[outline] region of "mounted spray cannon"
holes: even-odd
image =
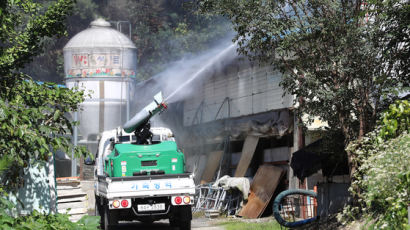
[[[124,125],[124,131],[128,133],[134,132],[137,140],[137,144],[147,144],[149,139],[152,138],[152,134],[150,131],[150,122],[149,122],[152,117],[158,113],[160,113],[166,109],[167,109],[167,105],[163,100],[162,93],[160,92],[154,96],[154,101],[149,104],[136,114],[131,120],[127,121]]]

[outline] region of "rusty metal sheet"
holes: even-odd
[[[211,152],[208,158],[205,170],[202,175],[201,182],[201,184],[208,183],[213,181],[213,178],[220,164],[221,158],[222,160],[223,151],[215,151]]]
[[[284,173],[283,169],[279,167],[267,165],[263,165],[259,167],[257,172],[254,177],[251,187],[251,193],[246,204],[240,212],[239,215],[248,218],[257,218],[261,216],[273,195]]]
[[[250,135],[246,137],[242,150],[242,152],[240,160],[235,172],[235,177],[244,177],[255,152],[259,140],[259,136],[252,136]]]

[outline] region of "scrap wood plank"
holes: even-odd
[[[86,199],[87,201],[86,196],[80,196],[78,197],[72,197],[64,198],[58,197],[58,204],[64,203],[77,202],[86,201]]]
[[[58,185],[57,190],[68,190],[77,189],[81,189],[81,185]]]
[[[237,177],[244,177],[252,159],[257,146],[259,140],[259,136],[252,136],[250,135],[246,137],[242,150],[242,152],[240,160],[234,176]]]
[[[70,186],[72,187],[76,187],[80,186],[80,182],[79,177],[58,177],[60,178],[56,178],[57,184],[57,189],[60,189],[60,187]]]
[[[79,177],[59,177],[55,179],[58,180],[56,181],[62,183],[69,182],[67,183],[72,182],[77,182],[81,181],[79,179]]]
[[[74,197],[86,196],[88,194],[84,192],[80,189],[75,189],[77,190],[57,190],[57,194],[59,199],[61,198]]]
[[[208,158],[205,170],[202,175],[201,181],[201,185],[202,184],[208,183],[213,181],[213,178],[220,164],[221,159],[223,154],[223,151],[214,151],[212,152],[211,152]]]
[[[283,169],[279,167],[267,165],[263,165],[258,168],[257,174],[256,172],[250,189],[251,193],[248,199],[247,203],[240,212],[239,216],[250,218],[257,218],[261,216],[273,195],[284,173]]]
[[[61,210],[66,210],[70,208],[70,209],[83,208],[87,208],[87,203],[85,202],[80,201],[78,202],[61,203],[58,204],[58,209]]]
[[[75,208],[71,209],[59,209],[58,212],[63,214],[74,215],[81,214],[85,214],[87,213],[87,209],[85,208]]]

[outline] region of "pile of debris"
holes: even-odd
[[[238,178],[234,177],[233,178],[226,175],[219,179],[213,183],[204,184],[197,186],[196,203],[193,212],[199,212],[203,211],[207,217],[215,217],[223,214],[227,216],[237,215],[240,208],[242,206],[243,200],[247,200],[250,187],[248,179],[243,177]]]
[[[258,218],[262,215],[273,195],[284,173],[283,169],[278,167],[267,165],[262,165],[259,168],[253,179],[251,187],[248,179],[244,177],[230,177],[226,175],[212,183],[204,184],[197,186],[196,203],[192,212],[204,212],[206,217],[216,217],[220,215],[233,216],[240,216],[248,218]]]

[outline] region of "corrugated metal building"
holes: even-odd
[[[244,59],[238,58],[219,70],[213,72],[211,76],[204,77],[204,82],[195,90],[195,94],[183,101],[183,118],[184,136],[181,142],[185,152],[188,156],[187,164],[190,169],[195,172],[197,181],[208,182],[216,176],[226,174],[239,176],[244,173],[236,173],[238,167],[247,167],[246,162],[239,166],[242,155],[247,154],[249,168],[245,171],[247,176],[251,177],[262,164],[282,165],[286,169],[293,147],[293,119],[292,107],[293,103],[293,95],[284,94],[283,90],[279,85],[282,75],[271,66],[262,66],[254,64]],[[219,161],[215,161],[209,156],[221,150],[223,153]],[[245,141],[249,136],[258,137],[250,142]],[[215,173],[209,173],[209,168],[217,168]],[[245,146],[249,143],[250,147]]]
[[[154,126],[166,126],[172,129],[175,135],[179,146],[185,153],[187,160],[187,169],[195,173],[196,181],[209,182],[219,175],[235,175],[243,152],[247,152],[250,161],[244,164],[246,176],[252,177],[260,165],[265,164],[277,165],[289,171],[287,179],[282,182],[287,188],[289,179],[292,180],[290,187],[298,186],[288,166],[291,154],[296,150],[297,142],[297,130],[294,125],[293,104],[294,95],[285,94],[279,84],[281,80],[281,74],[272,67],[267,65],[263,66],[232,54],[236,57],[227,62],[222,58],[219,64],[222,68],[210,68],[198,79],[193,83],[187,86],[192,93],[180,101],[172,103],[167,111],[158,119],[154,121]],[[151,79],[141,83],[136,87],[140,95],[146,95],[168,87],[161,85],[162,79]],[[257,137],[250,141],[244,141],[249,137]],[[189,75],[184,78],[189,79]],[[247,147],[245,143],[250,143]]]

